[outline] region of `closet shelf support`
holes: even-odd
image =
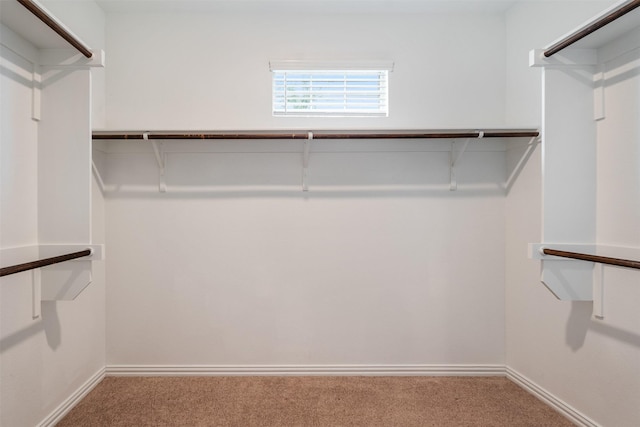
[[[303,159],[302,182],[302,192],[308,192],[308,178],[310,153],[311,149],[311,144],[314,136],[312,132],[308,132],[308,137],[304,144]]]
[[[526,149],[524,153],[519,160],[513,170],[510,174],[505,183],[505,189],[510,190],[512,186],[523,169],[528,160],[531,156],[535,150],[537,146],[541,143],[541,138],[538,136],[531,138],[527,144]]]
[[[467,149],[470,142],[472,138],[467,138],[464,143],[461,149],[456,153],[455,147],[457,142],[454,140],[451,145],[450,160],[450,191],[457,191],[457,181],[455,173],[455,169],[460,160]],[[477,131],[476,139],[481,139],[485,136],[483,131]]]
[[[596,244],[575,244],[538,243],[529,245],[529,258],[540,260],[544,263],[542,267],[542,282],[559,300],[574,301],[593,301],[593,315],[601,319],[604,315],[603,306],[605,283],[604,269],[608,266],[619,268],[640,269],[640,248],[621,247]]]
[[[0,268],[0,277],[6,276],[47,266],[84,257],[92,256],[93,251],[90,247],[80,251],[47,258],[10,266],[6,267]]]
[[[640,269],[640,260],[631,260],[613,257],[609,257],[587,253],[568,251],[543,247],[539,247],[539,251],[544,257],[544,255],[560,257],[603,264],[634,269]]]
[[[154,151],[155,157],[158,165],[159,171],[159,192],[165,193],[167,189],[165,179],[166,155],[162,150],[162,146],[161,148],[155,140],[149,140],[149,134],[150,133],[146,132],[142,134],[145,141],[150,141],[152,147]]]
[[[92,158],[92,170],[99,186],[101,191],[104,192],[105,190],[105,184],[103,179],[98,168],[97,167],[94,160]]]

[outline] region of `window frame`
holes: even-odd
[[[393,62],[389,61],[270,61],[272,88],[271,108],[273,117],[389,117],[389,74],[393,69]],[[307,98],[311,108],[298,108],[302,103],[288,102],[287,88],[289,83],[302,89],[300,95]],[[313,82],[321,82],[320,86],[313,87]],[[378,78],[378,84],[366,85],[375,82]],[[332,87],[333,81],[339,84]],[[287,76],[293,76],[290,81]],[[362,108],[370,106],[375,108]],[[338,86],[342,81],[342,87]]]

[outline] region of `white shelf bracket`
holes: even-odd
[[[596,73],[594,73],[594,120],[599,121],[605,119],[605,64],[599,64],[598,69]]]
[[[450,191],[456,191],[457,189],[457,183],[456,179],[454,166],[455,160],[455,140],[451,143],[450,160]]]
[[[455,167],[459,162],[462,156],[468,147],[470,142],[470,138],[465,140],[465,141],[461,149],[456,153],[455,147],[457,142],[454,140],[451,145],[450,162],[450,191],[457,191],[457,182],[455,172]],[[484,138],[484,132],[479,130],[478,138]]]
[[[32,72],[32,120],[37,121],[41,121],[41,100],[42,78],[40,69],[39,65],[34,64]]]
[[[604,320],[604,270],[603,265],[599,263],[595,263],[593,273],[593,316],[597,319]]]
[[[154,151],[159,170],[159,192],[166,193],[165,171],[166,163],[166,153],[162,152],[162,147],[154,140],[149,140],[149,133],[145,132],[143,135],[143,139],[150,142]]]
[[[92,159],[92,169],[95,177],[99,186],[100,190],[104,193],[105,189],[105,185],[99,170],[96,165],[94,161]]]
[[[533,136],[529,141],[526,149],[524,153],[519,160],[507,179],[505,183],[505,189],[510,190],[512,186],[523,169],[528,160],[531,156],[537,147],[541,142],[541,136]]]
[[[39,318],[41,315],[41,302],[42,298],[41,285],[41,269],[33,269],[32,272],[32,318],[35,319]]]
[[[305,141],[303,155],[302,183],[302,192],[308,192],[308,172],[310,153],[311,149],[311,145],[313,138],[313,132],[308,132],[308,137]]]

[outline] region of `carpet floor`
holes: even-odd
[[[107,377],[58,423],[58,427],[79,426],[349,426],[507,426],[511,427],[528,426],[573,426],[571,422],[509,380],[503,377],[299,377],[215,377]]]

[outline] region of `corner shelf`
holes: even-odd
[[[613,79],[608,68],[615,61],[616,67],[637,68],[637,52],[640,45],[640,0],[626,1],[614,5],[545,49],[536,49],[530,52],[530,66],[543,68],[543,121],[542,125],[543,167],[543,244],[531,244],[529,257],[541,260],[542,281],[558,299],[576,301],[594,301],[594,314],[602,311],[602,264],[589,261],[555,257],[538,253],[540,247],[605,256],[620,256],[624,254],[633,261],[640,258],[640,248],[611,245],[609,241],[617,240],[605,236],[606,241],[598,241],[598,211],[604,209],[611,213],[616,207],[604,206],[599,200],[603,195],[597,191],[602,179],[598,174],[598,167],[602,168],[603,159],[597,160],[603,154],[598,148],[598,122],[620,113],[613,108],[606,112],[605,94]],[[570,44],[550,56],[551,47],[566,45],[565,40],[573,40]],[[614,160],[608,158],[607,167],[615,167]],[[626,73],[626,78],[634,78],[634,73]],[[631,119],[637,121],[637,116],[630,112]],[[634,191],[632,185],[624,191]],[[639,238],[631,244],[640,244]],[[590,30],[603,26],[596,32]],[[613,189],[620,190],[620,184]]]
[[[31,119],[37,123],[36,153],[31,161],[38,165],[37,192],[37,243],[29,246],[0,249],[3,265],[11,265],[55,256],[88,248],[92,249],[93,255],[34,271],[32,278],[34,297],[34,318],[39,316],[39,300],[72,300],[91,282],[92,261],[102,259],[103,246],[91,244],[91,105],[91,67],[104,67],[104,51],[98,50],[92,51],[38,2],[32,0],[0,1],[0,41],[8,54],[22,58],[25,74],[31,78],[25,83],[32,93]]]

